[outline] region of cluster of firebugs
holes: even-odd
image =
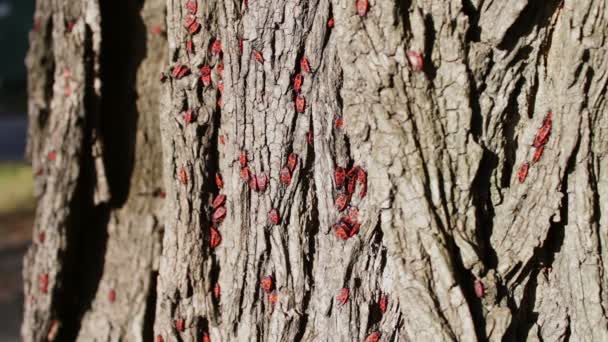
[[[339,191],[335,199],[335,207],[339,213],[348,209],[346,215],[342,216],[334,226],[334,232],[340,240],[347,240],[359,232],[358,209],[349,205],[352,197],[355,193],[357,184],[360,186],[359,195],[361,199],[367,194],[367,173],[359,166],[355,165],[349,170],[337,166],[333,174],[336,187]],[[212,223],[215,225],[210,228],[210,247],[214,250],[221,242],[221,236],[216,226],[222,222],[226,215],[226,196],[220,193],[212,202]],[[268,185],[268,178],[266,174],[257,175],[250,171],[246,152],[242,152],[239,158],[241,179],[248,184],[252,191],[264,193]],[[306,75],[312,72],[308,59],[304,56],[300,61],[300,72],[294,76],[292,85],[295,93],[295,109],[297,113],[304,113],[306,106],[306,98],[300,94]],[[552,112],[548,112],[541,127],[535,137],[533,144],[535,151],[531,162],[536,164],[540,159],[551,132],[552,120]],[[187,15],[184,20],[184,26],[191,37],[200,31],[201,26],[196,17],[198,6],[196,0],[188,0],[186,4]],[[298,154],[292,153],[288,156],[285,166],[279,171],[280,182],[286,186],[290,184],[299,159]],[[273,277],[269,275],[261,279],[261,287],[268,295],[269,302],[275,304],[278,300]],[[417,51],[407,51],[406,56],[413,71],[423,71],[423,56]],[[179,79],[192,74],[186,65],[177,65],[172,68],[171,77]],[[199,68],[200,79],[204,86],[211,86],[211,68],[205,65]],[[369,8],[368,0],[355,0],[356,13],[361,17],[365,17]],[[342,287],[336,297],[337,304],[344,305],[349,301],[350,289]],[[43,293],[48,293],[49,275],[45,273],[40,275],[38,280],[39,290]],[[519,168],[517,176],[520,183],[525,182],[531,163],[525,162]],[[278,225],[282,222],[278,209],[274,208],[267,214],[270,224]],[[211,44],[210,49],[211,55],[222,56],[221,40],[216,39]],[[484,297],[485,291],[482,281],[476,280],[474,286],[474,291],[478,298]],[[385,313],[388,303],[388,297],[383,293],[377,303],[381,312]],[[216,68],[219,76],[218,89],[219,93],[223,93],[223,84],[221,80],[223,72],[223,64],[219,63]],[[378,342],[382,335],[378,330],[367,335],[366,342]],[[179,182],[187,184],[189,175],[183,166],[178,173]],[[193,110],[187,110],[183,115],[185,124],[189,124],[195,119]],[[264,63],[264,57],[260,51],[254,49],[251,56],[259,63]],[[185,319],[177,319],[174,323],[177,330],[181,332],[185,329]],[[193,39],[187,39],[185,49],[190,53],[194,52]],[[214,179],[219,190],[223,188],[223,181],[221,175],[217,174]],[[215,284],[213,291],[214,296],[218,301],[221,294],[219,284]],[[113,303],[116,298],[116,291],[112,288],[108,294],[108,300]],[[47,158],[50,162],[56,159],[56,151],[50,151]],[[335,128],[342,128],[343,122],[341,117],[335,120]],[[333,17],[326,22],[329,29],[333,28],[335,23]],[[203,342],[210,342],[209,336],[206,332],[203,336]],[[45,239],[44,232],[40,232],[39,239],[42,244]],[[163,336],[157,335],[156,342],[163,342]],[[220,109],[222,104],[221,97],[216,102]],[[309,131],[308,142],[312,144],[312,135]],[[152,33],[159,33],[160,27],[155,27]],[[240,38],[239,45],[242,54],[243,42]],[[161,73],[161,81],[166,80],[166,75]],[[164,198],[165,193],[161,191],[157,195]],[[224,136],[220,136],[220,142],[224,144]],[[244,0],[244,4],[248,7],[248,0]],[[66,95],[69,95],[69,88],[66,88]],[[66,72],[69,78],[69,68]]]

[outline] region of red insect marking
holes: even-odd
[[[295,92],[299,93],[301,90],[304,78],[303,78],[302,74],[297,74],[294,76],[293,83],[293,87]]]
[[[258,176],[256,177],[257,187],[260,192],[265,192],[267,188],[268,183],[268,179],[267,175],[263,174],[264,175]]]
[[[47,153],[47,160],[50,161],[55,161],[56,159],[57,154],[56,151],[51,151]]]
[[[46,273],[40,275],[38,280],[39,284],[39,291],[45,294],[48,292],[49,278],[48,274]]]
[[[211,340],[208,334],[206,333],[204,333],[202,337],[202,342],[210,342]]]
[[[338,194],[335,200],[335,205],[336,209],[340,212],[344,210],[348,204],[350,200],[350,196],[344,193],[339,193],[341,194]]]
[[[212,42],[211,47],[211,54],[214,55],[220,55],[222,52],[222,45],[221,41],[222,40],[216,39]]]
[[[194,22],[188,29],[189,33],[192,35],[194,35],[199,32],[200,28],[201,28],[201,24],[197,22]]]
[[[226,211],[225,207],[220,207],[216,209],[215,209],[212,216],[212,222],[215,223],[219,223],[223,221],[226,215]]]
[[[114,289],[111,289],[108,294],[108,299],[110,303],[114,303],[116,299],[116,293]]]
[[[194,15],[190,14],[188,14],[184,19],[184,26],[185,28],[189,28],[196,22],[196,18]]]
[[[220,96],[217,101],[217,107],[221,109],[223,104],[222,99]]]
[[[184,121],[186,125],[188,125],[193,121],[194,117],[193,111],[191,110],[189,110],[184,113]]]
[[[296,111],[299,113],[304,113],[306,105],[306,102],[305,97],[304,97],[300,95],[296,97],[295,102]]]
[[[420,71],[423,69],[424,65],[423,57],[422,56],[419,52],[409,50],[406,54],[410,65],[414,71]]]
[[[162,342],[164,341],[162,336],[161,335],[157,335],[156,340],[156,342]]]
[[[225,137],[224,135],[220,135],[219,138],[221,144],[224,145],[225,145]]]
[[[520,183],[524,183],[527,177],[529,169],[529,163],[525,162],[527,163],[522,164],[519,169],[517,175],[518,179]]]
[[[335,128],[338,129],[342,129],[344,125],[344,122],[343,117],[339,116],[335,118]]]
[[[250,177],[250,173],[248,167],[247,169],[246,167],[241,169],[240,174],[241,179],[246,182],[249,181]]]
[[[160,26],[153,26],[150,30],[150,32],[154,35],[161,35],[163,31],[162,27]]]
[[[336,167],[334,174],[335,181],[336,185],[336,187],[341,187],[345,184],[344,183],[346,177],[346,173],[344,168],[342,167]]]
[[[189,54],[192,54],[194,51],[193,42],[192,40],[188,40],[186,43],[186,49]]]
[[[345,225],[343,224],[339,224],[335,226],[335,232],[338,238],[342,240],[347,240],[350,236],[350,231],[348,227]]]
[[[311,71],[309,60],[305,57],[302,57],[301,61],[300,62],[300,66],[303,73],[310,73]]]
[[[220,244],[222,239],[220,234],[218,230],[216,228],[212,227],[210,229],[210,246],[213,250],[214,249]]]
[[[196,14],[197,12],[198,6],[196,1],[194,0],[188,0],[186,4],[186,8],[190,14]]]
[[[376,331],[367,336],[365,342],[376,342],[380,341],[381,335],[381,333],[377,331]]]
[[[349,233],[349,237],[353,237],[354,236],[358,233],[360,228],[360,224],[358,223],[354,223]]]
[[[187,67],[183,65],[177,65],[173,68],[172,73],[173,77],[179,79],[189,74],[190,74],[190,69]]]
[[[220,194],[214,199],[212,205],[213,209],[217,209],[219,207],[224,205],[226,200],[226,196],[224,194]]]
[[[363,17],[367,15],[368,7],[369,7],[368,0],[357,0],[356,3],[356,7],[357,13],[358,15]]]
[[[544,151],[544,146],[539,146],[538,149],[537,147],[533,156],[532,163],[537,163],[540,159],[541,158]]]
[[[281,219],[280,215],[277,209],[275,208],[273,208],[269,213],[269,218],[270,222],[274,225],[278,225],[280,223]]]
[[[223,180],[220,174],[216,174],[215,177],[216,186],[220,189],[224,188],[223,187]]]
[[[313,143],[313,134],[312,130],[309,130],[308,134],[307,135],[307,141],[309,145],[312,145]]]
[[[292,153],[288,156],[287,165],[292,172],[294,171],[297,165],[299,159],[297,154],[293,153]]]
[[[224,89],[224,86],[222,81],[219,81],[218,84],[218,90],[220,94],[222,94]]]
[[[381,295],[379,299],[378,304],[380,311],[384,314],[386,311],[388,304],[388,296],[384,295]]]
[[[257,179],[257,176],[255,175],[251,175],[249,181],[249,186],[251,190],[256,192],[259,191]]]
[[[288,185],[290,184],[292,176],[291,177],[291,172],[288,167],[285,167],[280,170],[280,180],[283,184]]]
[[[183,332],[185,327],[185,320],[183,319],[177,319],[175,322],[175,326],[176,328],[179,332]]]
[[[477,297],[478,298],[483,298],[485,294],[485,289],[484,284],[480,281],[482,280],[476,280],[474,284],[474,290]]]
[[[330,18],[327,23],[327,27],[329,28],[333,28],[335,24],[334,19],[332,18]]]
[[[45,233],[46,232],[42,231],[38,233],[38,240],[40,244],[41,242],[41,244],[45,242]]]
[[[347,288],[342,288],[338,293],[338,294],[336,297],[336,299],[339,305],[344,305],[348,301],[350,293],[350,290]]]
[[[248,162],[248,158],[247,157],[246,152],[242,151],[239,157],[239,161],[242,168],[246,167]]]
[[[202,83],[203,81],[204,86],[209,86],[211,83],[211,70],[209,66],[205,65],[199,69],[199,72],[200,76]]]
[[[224,65],[223,63],[219,63],[217,66],[217,70],[218,76],[221,78],[219,79],[223,78]]]
[[[265,276],[261,281],[261,286],[264,291],[268,293],[270,293],[272,290],[274,285],[272,276]]]
[[[213,289],[213,294],[215,299],[218,300],[220,299],[221,295],[221,289],[219,283],[216,283]]]
[[[274,305],[275,304],[278,302],[278,294],[276,290],[268,294],[268,299],[269,303]]]
[[[186,169],[183,167],[181,167],[179,173],[178,177],[180,182],[185,185],[188,183],[188,175]]]
[[[549,138],[551,131],[552,125],[551,116],[547,114],[547,118],[545,118],[543,125],[538,131],[533,143],[533,146],[537,148],[546,144]]]
[[[358,180],[354,177],[349,176],[347,187],[347,192],[352,195],[353,194],[354,194],[356,184],[356,180]]]
[[[253,50],[253,52],[252,52],[255,59],[258,63],[264,63],[264,58],[261,52],[257,50]]]

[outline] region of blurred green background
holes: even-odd
[[[33,193],[33,183],[32,170],[23,158],[27,125],[26,120],[27,107],[26,72],[24,61],[28,45],[28,35],[33,22],[34,0],[0,0],[0,342],[19,341],[19,328],[21,320],[23,298],[21,272],[23,255],[30,243],[35,204]]]

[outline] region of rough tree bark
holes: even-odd
[[[382,341],[486,340],[575,341],[608,340],[606,283],[608,216],[606,212],[608,154],[606,109],[608,10],[603,0],[498,1],[486,0],[371,0],[366,16],[357,15],[356,0],[212,0],[146,1],[38,0],[28,59],[30,132],[28,150],[34,169],[39,200],[33,244],[25,259],[25,315],[21,333],[25,341],[63,340],[198,341],[207,333],[213,341],[250,340],[277,341],[360,341],[378,331]],[[343,189],[333,175],[337,167],[367,171],[367,196],[359,182],[349,204],[358,210],[359,232],[347,240],[338,239],[334,226],[344,215],[333,204]],[[266,191],[259,191],[242,179],[241,153],[245,153],[250,176],[269,177]],[[532,146],[550,111],[552,128],[539,161],[532,161],[540,149]],[[298,113],[293,78],[300,72],[305,78],[299,96],[306,98],[304,113]],[[293,152],[299,157],[288,186],[278,176]],[[212,200],[226,195],[224,222],[213,222]],[[197,3],[196,19],[202,28],[190,35],[187,3]],[[275,290],[267,294],[260,284],[265,276],[272,276]],[[351,289],[348,301],[341,306],[336,297],[341,288]],[[177,65],[190,68],[185,77],[171,75]],[[273,208],[280,214],[280,224],[272,224],[268,215]],[[422,55],[422,70],[416,70],[416,52]],[[520,170],[528,162],[529,170],[525,181]],[[388,298],[387,310],[381,310],[380,298]],[[200,75],[208,65],[211,82]],[[221,40],[222,54],[212,47]],[[309,60],[310,73],[299,61]]]

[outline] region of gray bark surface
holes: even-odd
[[[25,259],[25,317],[21,333],[25,341],[65,340],[136,341],[201,341],[206,333],[214,341],[361,341],[378,331],[382,341],[608,341],[606,275],[608,221],[605,214],[607,146],[605,137],[607,68],[605,45],[608,11],[603,0],[513,1],[471,0],[437,1],[371,0],[366,16],[357,15],[356,0],[198,0],[196,17],[202,28],[194,34],[187,33],[187,0],[113,3],[93,0],[80,1],[38,1],[29,55],[30,127],[28,151],[34,168],[39,199],[33,245]],[[341,190],[334,178],[335,168],[356,166],[367,172],[367,196],[361,197],[359,183],[349,205],[358,209],[359,233],[347,240],[337,238],[334,227],[342,215],[333,204]],[[254,191],[241,178],[240,153],[246,153],[250,174],[269,178],[266,191]],[[551,111],[552,128],[541,158],[535,163],[533,142]],[[279,174],[293,152],[299,157],[290,185],[282,184]],[[300,72],[304,77],[301,94],[306,100],[304,113],[297,113],[293,77]],[[212,201],[225,194],[226,217],[214,224]],[[265,293],[261,280],[272,275],[276,292]],[[198,70],[209,65],[212,83],[205,86]],[[351,289],[348,301],[342,306],[336,297],[342,288]],[[410,52],[421,53],[424,65],[417,71]],[[190,68],[184,77],[170,76],[176,65]],[[281,216],[279,225],[270,223],[269,212],[275,208]],[[212,226],[221,236],[221,243],[212,249]],[[40,276],[48,274],[48,293],[40,290]],[[520,167],[529,162],[527,179],[519,181]],[[212,43],[221,40],[223,54],[212,53]],[[306,74],[299,61],[306,56],[312,71]],[[476,282],[484,284],[485,295],[477,296]],[[381,298],[389,298],[386,312],[380,309]],[[216,175],[222,175],[223,187],[216,185]],[[68,33],[65,23],[76,23]]]

